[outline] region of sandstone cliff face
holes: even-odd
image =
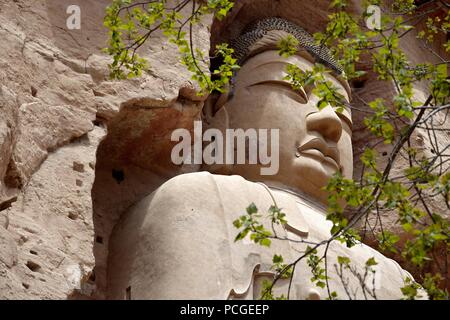
[[[76,1],[44,0],[32,1],[20,0],[16,1],[2,0],[0,4],[0,35],[2,51],[0,60],[0,299],[65,299],[81,293],[86,297],[95,293],[94,257],[93,248],[94,238],[100,246],[98,262],[100,271],[103,265],[102,256],[107,256],[107,234],[98,236],[94,234],[93,211],[91,192],[95,177],[97,148],[104,137],[111,119],[116,118],[104,147],[105,153],[99,154],[100,162],[105,158],[122,170],[128,169],[121,163],[123,155],[144,146],[147,153],[139,151],[131,158],[143,168],[151,168],[162,151],[168,148],[165,136],[171,132],[170,126],[178,127],[189,126],[192,118],[198,114],[202,104],[188,73],[179,62],[177,49],[157,37],[143,50],[152,50],[151,69],[143,78],[130,81],[114,82],[108,80],[108,59],[100,51],[106,44],[106,32],[102,25],[105,8],[111,1],[80,0]],[[81,30],[67,30],[66,20],[70,16],[66,12],[68,5],[78,5],[81,9]],[[109,168],[100,168],[113,183],[105,183],[101,193],[106,195],[105,202],[97,201],[100,209],[118,195],[111,192],[116,183]],[[199,36],[199,46],[208,51],[209,37],[206,26],[200,25],[196,31]],[[162,142],[152,147],[153,133],[160,134]],[[167,123],[149,131],[151,124],[158,119]],[[110,215],[119,214],[114,207]],[[126,182],[131,179],[126,171]],[[101,271],[97,279],[103,278]]]
[[[102,26],[104,11],[110,0],[0,0],[0,124],[0,299],[60,299],[83,297],[103,298],[106,285],[109,234],[124,211],[172,176],[198,168],[173,166],[169,160],[171,147],[170,134],[174,128],[192,128],[194,119],[199,119],[205,97],[196,96],[197,87],[190,79],[190,75],[179,62],[177,50],[157,35],[143,50],[144,55],[151,52],[150,71],[141,78],[128,81],[108,81],[108,59],[100,51],[106,44],[106,32]],[[219,24],[205,21],[196,28],[198,47],[206,52],[213,45],[234,37],[245,24],[258,17],[277,15],[294,20],[311,32],[319,31],[326,21],[328,1],[307,1],[289,0],[238,1],[229,18]],[[370,101],[377,97],[387,97],[394,91],[393,86],[369,77],[364,87],[354,90],[363,100]],[[369,138],[361,122],[364,113],[354,112],[354,143],[355,160],[361,154]],[[411,35],[405,48],[414,62],[425,61],[430,55]],[[81,9],[81,30],[68,30],[66,26],[68,5],[79,5]],[[424,152],[433,152],[429,137],[418,137],[418,143],[422,144]],[[449,132],[439,132],[438,140],[446,144],[450,139]],[[393,217],[385,216],[386,224],[393,225]],[[422,100],[426,99],[421,88],[416,89]],[[354,0],[354,11],[360,10],[359,2]],[[390,146],[383,146],[379,152],[389,151]],[[355,99],[357,108],[366,108]],[[436,208],[443,208],[443,204],[433,203]]]

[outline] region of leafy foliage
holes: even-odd
[[[196,81],[202,90],[201,94],[217,90],[223,92],[232,75],[239,67],[232,56],[233,50],[226,44],[219,45],[216,49],[217,58],[221,58],[223,62],[219,69],[213,71],[211,75],[208,69],[204,53],[194,47],[193,35],[195,26],[204,16],[212,14],[218,19],[222,19],[233,6],[233,2],[228,0],[182,0],[173,5],[167,0],[135,2],[131,0],[112,0],[106,11],[104,24],[109,30],[109,42],[105,52],[114,58],[110,66],[110,75],[112,79],[124,79],[139,76],[151,67],[146,59],[140,56],[138,52],[147,41],[158,31],[162,32],[169,42],[174,44],[179,48],[181,61],[192,74],[192,79]],[[192,9],[187,17],[183,13],[190,5]]]
[[[235,239],[237,241],[244,239],[250,233],[250,239],[257,244],[264,246],[270,247],[271,243],[270,237],[273,236],[271,232],[267,230],[264,226],[259,220],[263,215],[257,214],[258,210],[255,204],[253,202],[247,209],[247,215],[243,215],[232,223],[238,229],[242,228],[242,231],[239,232]]]
[[[320,258],[317,254],[317,249],[312,249],[311,247],[307,247],[306,251],[310,252],[308,255],[307,263],[310,268],[313,275],[312,279],[311,277],[311,282],[315,284],[317,286],[321,288],[325,288],[327,279],[325,267],[324,269],[321,264],[322,263],[324,258]]]
[[[376,234],[381,249],[394,253],[401,252],[402,256],[420,271],[439,263],[434,256],[438,250],[442,260],[440,270],[446,274],[449,249],[449,226],[444,212],[434,212],[427,204],[429,199],[443,197],[449,209],[447,182],[448,171],[443,150],[436,152],[434,156],[427,158],[411,144],[411,137],[418,128],[425,130],[434,148],[439,148],[435,132],[437,128],[435,118],[439,112],[448,114],[450,106],[449,78],[447,74],[448,62],[434,64],[427,62],[412,66],[400,45],[401,38],[415,28],[400,14],[417,15],[419,20],[425,17],[412,1],[395,1],[391,8],[393,15],[383,15],[382,28],[378,30],[364,30],[363,23],[346,11],[347,2],[338,0],[331,3],[337,12],[330,15],[330,21],[325,32],[314,35],[318,43],[331,47],[346,71],[346,76],[349,80],[360,77],[356,65],[363,55],[371,57],[373,70],[380,80],[394,83],[396,93],[389,102],[379,98],[365,103],[371,112],[363,120],[369,131],[386,144],[393,145],[393,149],[384,168],[379,162],[375,148],[367,147],[360,159],[364,166],[360,180],[345,179],[338,172],[325,189],[329,192],[329,212],[327,219],[333,222],[332,233],[334,239],[352,246],[358,238],[352,227],[364,219],[367,227],[369,216],[375,214],[381,231]],[[320,109],[329,104],[341,109],[346,104],[333,88],[323,84],[324,69],[316,66],[310,71],[302,71],[289,66],[287,79],[291,80],[294,90],[313,85],[315,94],[321,99],[316,106]],[[438,16],[428,18],[424,30],[418,31],[418,38],[425,38],[424,45],[434,52],[431,46],[434,35],[448,31],[448,10],[443,20]],[[431,298],[449,297],[442,287],[449,280],[436,276],[425,276],[421,282]],[[381,212],[395,212],[398,217],[397,221],[409,238],[400,245],[400,237],[383,229]],[[427,80],[430,96],[425,103],[415,100],[413,86],[423,80]],[[393,162],[400,156],[408,159],[409,167],[404,168],[404,176],[392,177]],[[417,284],[409,282],[403,290],[406,297],[415,298],[418,288]],[[343,199],[353,214],[349,218],[340,205]],[[439,11],[438,6],[427,13]],[[366,4],[379,4],[373,1]],[[448,50],[448,42],[444,47]]]

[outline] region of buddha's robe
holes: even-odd
[[[298,241],[319,242],[330,238],[331,224],[325,218],[325,208],[287,192],[268,188],[264,185],[246,180],[239,176],[215,175],[205,172],[180,175],[171,179],[130,209],[114,229],[109,248],[108,287],[109,298],[123,299],[127,292],[134,299],[259,299],[262,279],[271,279],[274,273],[271,269],[273,254],[282,255],[286,263],[294,261],[302,254],[308,244]],[[377,263],[374,282],[370,274],[365,283],[370,288],[375,284],[375,293],[378,299],[400,299],[402,295],[400,288],[404,286],[404,279],[411,276],[395,262],[361,242],[350,248],[334,240],[328,249],[327,263],[330,291],[336,291],[339,299],[349,299],[336,269],[338,256],[350,257],[352,267],[356,267],[363,276],[366,261],[373,257]],[[239,231],[231,223],[246,213],[246,209],[252,202],[257,206],[258,212],[266,216],[274,200],[286,215],[289,224],[283,228],[278,225],[275,230],[279,237],[287,237],[293,241],[274,240],[269,248],[255,244],[247,238],[238,242],[233,241]],[[310,280],[313,275],[304,258],[295,269],[290,295],[290,299],[324,299],[328,297],[327,290],[316,287]],[[347,291],[359,299],[364,299],[361,283],[355,276],[344,270],[344,280]],[[275,294],[287,294],[289,279],[282,279],[276,286]],[[320,246],[318,256],[322,254],[326,246]],[[266,222],[266,228],[271,230],[271,224]],[[367,298],[372,298],[366,293]]]

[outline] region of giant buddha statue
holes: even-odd
[[[334,71],[325,75],[350,103],[350,87],[341,75],[341,68],[332,58],[328,50],[314,45],[311,37],[300,27],[282,19],[263,19],[245,30],[241,37],[233,42],[241,67],[232,82],[230,90],[217,99],[212,98],[205,112],[204,126],[224,132],[228,129],[279,129],[279,169],[274,175],[261,175],[262,164],[216,164],[203,167],[204,171],[175,176],[128,210],[114,228],[109,247],[107,297],[113,299],[256,299],[260,297],[262,280],[275,278],[271,268],[273,254],[282,255],[286,264],[295,261],[305,250],[309,243],[317,243],[330,238],[331,223],[326,220],[327,195],[323,188],[332,175],[339,171],[346,177],[351,178],[353,169],[352,148],[352,122],[350,109],[338,112],[332,104],[320,110],[316,107],[318,99],[309,87],[296,91],[285,78],[287,65],[292,64],[303,70],[311,70],[315,62],[321,62]],[[338,256],[349,257],[353,267],[363,273],[366,261],[373,257],[377,263],[375,278],[365,284],[380,299],[400,299],[405,278],[412,277],[394,261],[362,243],[349,248],[335,240],[327,250],[327,262],[330,291],[335,291],[340,299],[349,299],[349,294],[358,299],[373,298],[364,291],[360,278],[349,273],[338,276]],[[232,225],[253,202],[261,213],[266,213],[274,203],[286,214],[287,224],[276,230],[278,236],[289,240],[274,240],[270,248],[257,245],[247,238],[238,242],[233,241],[239,231]],[[305,258],[297,264],[292,279],[282,279],[275,285],[275,292],[286,294],[290,286],[290,299],[324,299],[328,297],[327,289],[316,287],[311,281],[311,270]],[[300,44],[297,54],[287,58],[280,56],[276,46],[288,33],[297,38]],[[322,246],[318,248],[319,257],[326,248]]]

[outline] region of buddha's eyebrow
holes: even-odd
[[[265,85],[274,86],[278,88],[282,87],[281,88],[291,94],[293,94],[297,97],[300,97],[301,99],[300,103],[304,104],[308,102],[308,97],[304,89],[298,90],[299,89],[294,89],[291,83],[285,80],[275,79],[272,80],[264,80],[258,81],[254,83],[250,83],[247,87],[248,88],[255,86],[261,85]],[[298,102],[298,99],[294,99],[297,100]]]

